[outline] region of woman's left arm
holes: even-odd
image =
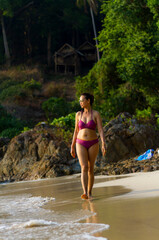
[[[102,120],[100,115],[97,111],[96,114],[96,118],[98,131],[101,139],[102,145],[102,153],[104,157],[106,153],[106,147],[104,133],[102,125]]]

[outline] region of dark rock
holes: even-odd
[[[65,142],[61,141],[56,135],[52,128],[47,126],[43,129],[41,126],[37,126],[31,130],[21,134],[12,139],[9,144],[7,150],[0,163],[0,181],[13,180],[35,179],[47,177],[55,177],[80,172],[80,167],[77,159],[70,162],[72,158],[70,154],[70,149]]]
[[[159,131],[155,130],[154,126],[146,125],[140,123],[128,113],[120,113],[116,118],[111,121],[105,126],[104,127],[104,131],[106,142],[107,148],[107,152],[105,157],[102,161],[106,163],[109,162],[117,162],[120,160],[128,159],[132,157],[134,157],[144,152],[148,149],[157,147],[159,142]],[[99,158],[101,158],[101,154],[100,152]]]
[[[39,125],[34,128],[15,137],[12,140],[0,138],[0,181],[5,181],[24,180],[54,177],[75,173],[79,173],[81,170],[78,159],[72,159],[70,152],[70,146],[59,137],[58,138],[55,129],[46,124],[43,126]],[[95,166],[95,173],[98,174],[115,175],[133,173],[143,171],[150,171],[159,170],[159,155],[158,150],[159,136],[158,132],[151,126],[138,123],[137,120],[132,118],[130,114],[124,113],[119,115],[104,127],[107,149],[106,156],[102,158],[100,150]],[[156,149],[152,158],[148,160],[138,161],[136,160],[138,156],[151,148]]]
[[[8,138],[0,138],[0,161],[2,159],[4,155],[7,150],[7,147],[10,141],[10,139]]]
[[[143,172],[149,172],[153,170],[152,166],[144,166]]]

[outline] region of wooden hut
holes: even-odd
[[[54,56],[55,68],[55,73],[72,74],[76,75],[80,73],[80,56],[84,55],[70,45],[66,43],[56,52],[55,52]]]
[[[79,45],[78,51],[83,54],[84,57],[81,57],[81,61],[86,62],[90,62],[95,63],[97,61],[96,48],[94,45],[87,41],[85,42],[80,46]]]

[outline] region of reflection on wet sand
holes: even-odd
[[[86,200],[88,201],[84,201],[82,205],[83,210],[88,210],[92,212],[93,214],[94,212],[93,216],[89,217],[86,219],[86,223],[97,223],[101,222],[99,221],[97,212],[95,208],[95,205],[92,200]],[[99,237],[101,236],[101,233],[95,233],[94,236]]]
[[[80,179],[73,176],[68,177],[64,177],[53,179],[16,183],[0,186],[1,191],[0,196],[28,194],[32,196],[50,197],[55,198],[55,201],[51,201],[45,205],[45,208],[53,211],[53,217],[55,214],[56,218],[55,221],[62,221],[66,220],[73,221],[77,219],[82,219],[78,222],[83,223],[109,224],[110,228],[101,232],[96,233],[94,236],[107,238],[110,240],[150,240],[148,239],[158,240],[159,232],[159,210],[158,205],[159,199],[158,197],[149,199],[149,198],[136,199],[116,198],[116,196],[122,195],[130,192],[132,190],[117,186],[93,188],[93,200],[81,200],[80,196],[81,194],[81,188]],[[109,180],[105,178],[95,179],[96,183]],[[61,220],[61,213],[64,219]],[[86,218],[82,216],[90,216]],[[113,178],[109,179],[113,181]]]

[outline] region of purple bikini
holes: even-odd
[[[86,128],[93,130],[97,129],[96,128],[96,124],[92,118],[88,123],[84,123],[81,119],[82,119],[82,112],[81,114],[81,118],[78,124],[79,128],[79,130]],[[95,144],[98,143],[98,139],[90,140],[86,140],[78,139],[77,137],[76,142],[77,143],[78,143],[82,145],[83,146],[88,149]],[[92,117],[92,111],[91,113],[91,119]]]

